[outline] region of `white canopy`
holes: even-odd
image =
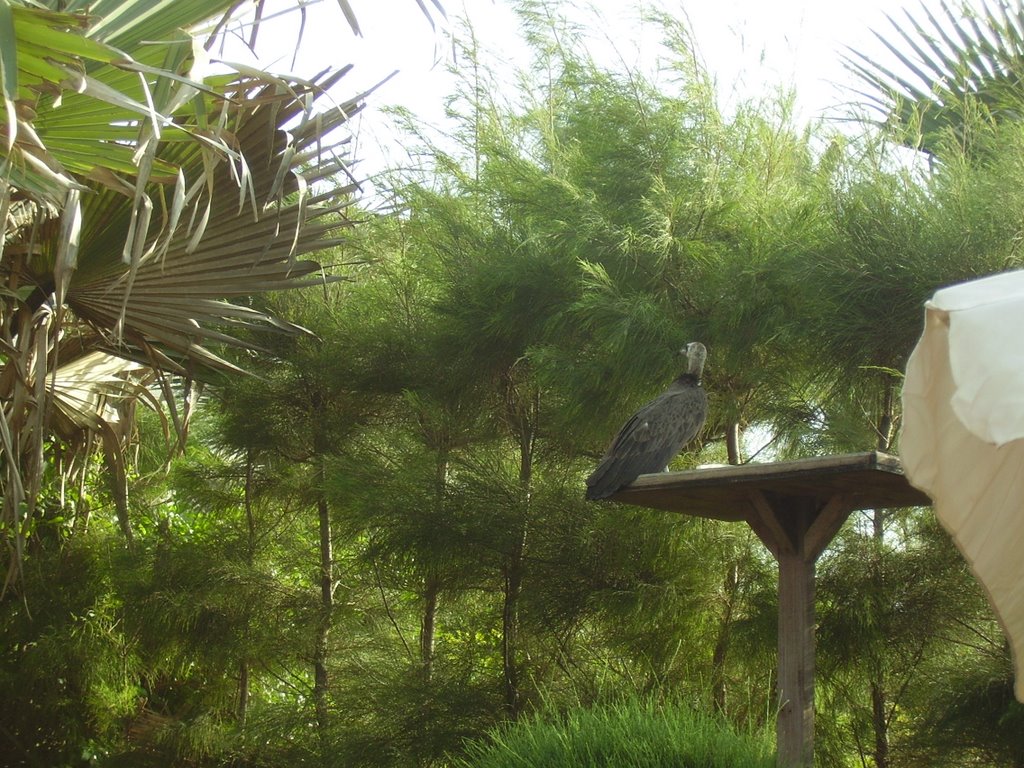
[[[933,498],[935,512],[983,585],[1009,639],[1014,659],[1017,700],[1024,701],[1024,422],[1024,271],[1013,271],[939,290],[926,305],[924,333],[908,362],[903,392],[904,415],[900,446],[901,459],[909,481]]]

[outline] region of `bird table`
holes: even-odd
[[[813,764],[815,641],[815,562],[854,510],[930,505],[930,498],[907,482],[898,458],[877,451],[771,463],[721,466],[685,471],[643,475],[610,498],[620,502],[726,521],[746,522],[778,561],[779,573],[778,668],[777,684],[780,706],[776,724],[778,768],[804,768]]]

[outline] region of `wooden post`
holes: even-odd
[[[776,729],[779,768],[808,768],[813,765],[814,724],[815,622],[814,596],[815,592],[815,563],[807,561],[798,553],[787,553],[779,556],[778,679],[779,706]]]
[[[779,568],[778,667],[777,764],[779,768],[811,768],[813,764],[814,730],[815,620],[815,562],[853,508],[845,495],[836,495],[822,506],[804,497],[775,496],[754,490],[750,496],[752,512],[747,522],[776,558]]]

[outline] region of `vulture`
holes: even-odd
[[[663,471],[684,446],[695,437],[705,421],[707,413],[707,398],[700,382],[707,351],[701,342],[691,342],[686,346],[687,369],[660,395],[640,408],[623,426],[597,467],[587,479],[586,498],[593,500],[606,498],[632,483],[639,475]]]

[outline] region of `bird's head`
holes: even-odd
[[[702,373],[707,354],[706,346],[699,342],[689,342],[684,349],[688,362],[687,373],[695,376],[699,379]]]

